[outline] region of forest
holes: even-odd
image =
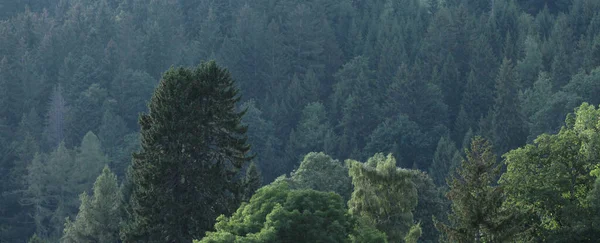
[[[600,233],[600,0],[89,0],[1,0],[0,5],[0,243],[111,242],[184,242],[188,243],[247,242],[478,242],[598,242]]]

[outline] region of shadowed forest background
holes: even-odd
[[[443,195],[449,189],[445,179],[469,157],[467,152],[482,149],[485,161],[504,161],[496,176],[491,176],[489,187],[505,184],[507,193],[499,202],[512,202],[537,215],[552,215],[567,209],[581,214],[545,221],[532,228],[528,237],[564,239],[580,234],[582,243],[599,235],[600,228],[587,210],[598,210],[600,199],[587,199],[600,190],[594,188],[600,152],[599,113],[592,105],[600,104],[600,0],[306,0],[28,0],[2,0],[0,10],[0,242],[57,241],[63,236],[67,216],[73,221],[81,209],[81,192],[91,192],[97,177],[113,179],[115,190],[127,191],[127,172],[132,160],[131,153],[141,150],[138,117],[149,110],[147,105],[164,73],[171,67],[194,66],[211,59],[229,71],[242,95],[236,109],[246,111],[241,123],[248,126],[247,136],[261,179],[258,185],[267,185],[286,173],[291,177],[262,191],[292,189],[301,175],[301,161],[334,161],[344,169],[342,179],[350,188],[322,189],[340,194],[339,208],[360,204],[353,198],[348,169],[355,189],[359,161],[378,161],[410,170],[415,186],[415,203],[405,204],[421,227],[420,242],[438,242],[439,233],[435,221],[456,222],[447,218],[452,202]],[[580,165],[518,167],[538,158],[551,158],[554,152],[584,164]],[[565,180],[543,183],[544,179],[525,182],[529,176],[517,173],[551,167],[544,176],[568,174]],[[391,242],[404,242],[409,226],[396,239],[389,229],[381,228]],[[322,198],[320,194],[292,191],[289,196]],[[564,201],[550,203],[543,195],[564,195]],[[319,184],[306,187],[319,190]],[[570,142],[580,147],[563,145]]]

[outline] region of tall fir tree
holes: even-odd
[[[500,167],[492,150],[492,145],[486,140],[481,137],[476,137],[472,139],[471,147],[467,152],[467,159],[462,161],[461,166],[452,176],[448,183],[450,190],[446,196],[452,201],[452,210],[449,216],[450,225],[436,221],[436,227],[443,233],[445,242],[505,242],[510,241],[515,232],[512,224],[514,218],[510,211],[502,208],[502,204],[505,198],[502,188],[495,185],[501,171]]]
[[[246,142],[247,127],[240,123],[245,111],[237,112],[234,107],[240,99],[237,89],[228,71],[219,67],[215,61],[200,64],[195,68],[172,68],[165,73],[149,104],[149,112],[140,116],[142,150],[134,155],[132,169],[133,192],[132,197],[133,221],[124,228],[122,240],[128,242],[190,242],[194,239],[200,239],[206,231],[211,230],[218,215],[231,213],[243,196],[243,183],[238,175],[240,170],[252,157],[247,155],[250,147]]]
[[[496,92],[495,101],[492,113],[492,131],[494,139],[494,144],[497,148],[498,153],[502,154],[512,149],[522,145],[525,141],[527,134],[519,100],[517,94],[519,87],[515,74],[514,67],[510,60],[504,59],[496,79]]]
[[[440,138],[435,152],[433,157],[433,161],[431,166],[429,169],[429,173],[436,185],[440,186],[444,186],[446,183],[446,178],[459,164],[462,159],[459,151],[456,147],[454,143],[448,136],[445,136]]]
[[[67,107],[65,99],[63,96],[63,90],[60,84],[54,88],[50,99],[49,106],[46,119],[46,126],[45,133],[47,141],[48,148],[53,149],[57,147],[65,138],[65,123],[67,111]]]

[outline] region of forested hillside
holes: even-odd
[[[598,218],[600,207],[600,113],[594,106],[600,104],[600,1],[596,0],[224,0],[4,0],[0,2],[0,242],[120,242],[147,242],[146,236],[161,242],[274,242],[295,239],[304,231],[307,243],[330,236],[324,242],[435,242],[439,240],[489,242],[548,240],[590,242],[600,237]],[[212,162],[203,161],[204,171],[191,164],[176,164],[199,154],[232,162],[211,175]],[[194,186],[156,191],[161,176]],[[164,219],[156,215],[156,203],[172,209],[168,226],[148,226]],[[179,238],[158,239],[168,230],[182,230]],[[198,206],[182,192],[208,197]],[[281,223],[300,217],[311,225]],[[214,146],[232,149],[209,153]],[[391,185],[398,191],[394,193],[381,189]],[[201,104],[203,114],[189,107]],[[145,206],[143,198],[159,200]],[[395,216],[384,220],[381,210]],[[220,124],[214,132],[209,124]]]

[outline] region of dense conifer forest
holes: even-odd
[[[598,242],[600,235],[600,4],[599,0],[74,0],[0,0],[0,242],[182,242],[186,243],[245,242]]]

